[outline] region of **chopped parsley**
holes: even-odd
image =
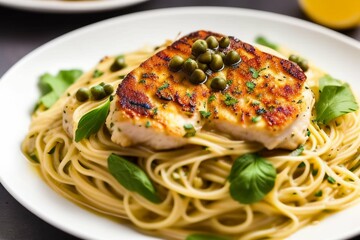
[[[260,108],[256,110],[256,113],[259,115],[261,115],[266,113],[266,110],[264,108]]]
[[[212,101],[216,100],[216,96],[213,94],[209,96],[208,101],[208,102],[212,102]]]
[[[323,193],[322,190],[319,190],[319,191],[315,193],[316,198],[317,197],[321,197]]]
[[[151,125],[150,121],[147,121],[145,125],[146,128],[149,128]]]
[[[184,137],[188,137],[187,138],[195,136],[196,132],[196,131],[192,124],[187,124],[183,125],[184,129],[186,133],[185,133]]]
[[[193,94],[188,92],[187,91],[186,96],[188,96],[190,99],[193,95]]]
[[[329,176],[327,176],[327,181],[331,184],[335,184],[336,182],[336,181],[333,177]]]
[[[103,75],[105,73],[101,71],[97,69],[96,69],[93,74],[93,78],[97,78]]]
[[[251,121],[254,123],[256,123],[260,121],[261,117],[262,116],[255,116],[257,117],[252,117]]]
[[[209,118],[211,116],[211,112],[205,111],[200,111],[201,116],[204,118]]]
[[[250,66],[249,70],[251,73],[253,78],[255,79],[259,77],[259,73],[267,68],[263,68],[257,71],[255,68],[251,67]]]
[[[153,114],[156,115],[158,114],[158,108],[157,107],[153,109]]]
[[[249,91],[252,92],[254,89],[256,85],[254,82],[249,81],[245,83],[247,84],[246,85]]]
[[[164,83],[163,85],[158,88],[158,91],[161,91],[169,87],[169,84],[168,83]]]
[[[309,137],[311,134],[310,130],[308,128],[307,131],[306,135]]]
[[[236,104],[237,102],[238,104],[238,100],[230,95],[231,94],[227,94],[226,93],[224,102],[226,106],[232,106]]]
[[[146,82],[146,80],[144,79],[142,79],[138,82],[141,84],[145,84]]]

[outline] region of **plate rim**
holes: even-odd
[[[62,1],[58,1],[24,0],[0,0],[0,6],[2,6],[20,10],[37,12],[58,13],[68,14],[77,13],[83,13],[98,12],[122,8],[141,3],[150,0],[120,0],[98,1],[70,2]]]
[[[197,6],[193,7],[182,7],[166,8],[142,11],[128,14],[107,19],[81,27],[60,36],[34,49],[19,60],[6,71],[0,79],[0,87],[10,81],[8,76],[16,72],[18,67],[24,64],[32,58],[51,47],[78,35],[84,34],[86,32],[108,24],[116,24],[141,18],[147,18],[153,14],[163,15],[164,16],[169,15],[173,16],[177,14],[199,13],[208,14],[212,13],[213,11],[220,12],[223,14],[232,14],[250,17],[269,19],[278,22],[285,22],[308,29],[319,32],[346,44],[353,46],[360,51],[360,42],[338,32],[304,20],[299,19],[289,16],[276,13],[259,10],[230,7]],[[44,213],[36,210],[24,199],[18,195],[8,186],[7,182],[3,180],[1,168],[0,169],[0,182],[4,187],[16,200],[18,202],[32,213],[46,222],[59,229],[75,236],[82,238],[88,236],[67,226],[62,225],[50,218]],[[343,237],[350,237],[360,233],[358,232],[355,231],[349,232]]]

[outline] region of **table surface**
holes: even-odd
[[[98,13],[78,14],[57,14],[37,13],[14,10],[0,6],[0,77],[15,63],[28,53],[45,43],[63,34],[83,26],[105,19],[130,13],[152,9],[185,6],[225,6],[263,10],[282,14],[302,19],[309,20],[299,8],[296,0],[274,0],[270,1],[266,0],[224,0],[220,1],[216,0],[151,0],[144,3],[121,9]],[[20,240],[24,239],[29,240],[47,239],[60,240],[66,239],[73,240],[78,239],[50,225],[37,217],[22,206],[0,185],[0,239],[8,240],[13,239]],[[355,39],[360,40],[360,27],[343,31],[342,33]]]

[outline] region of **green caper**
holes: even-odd
[[[217,91],[221,91],[226,89],[227,87],[227,82],[224,78],[220,77],[214,77],[216,78],[212,79],[210,86],[213,89],[211,90]]]
[[[218,48],[219,44],[217,40],[214,36],[209,36],[206,40],[207,44],[210,49],[214,49]]]
[[[114,90],[113,86],[109,84],[105,84],[103,87],[106,94],[107,95],[111,95],[112,94]]]
[[[222,57],[218,54],[214,54],[211,62],[210,65],[209,64],[211,70],[216,71],[220,71],[224,66]]]
[[[76,93],[76,98],[79,102],[83,102],[87,101],[90,97],[90,92],[88,88],[82,87],[81,89],[80,87]]]
[[[219,42],[219,46],[222,48],[227,48],[230,44],[230,39],[227,37],[222,37]]]
[[[176,72],[180,70],[181,69],[184,62],[184,59],[180,56],[176,55],[170,60],[169,64],[169,68],[172,72]]]
[[[228,65],[233,65],[240,62],[241,61],[241,57],[240,57],[239,53],[234,50],[232,50],[228,52],[225,57],[225,63]]]
[[[200,84],[206,81],[207,77],[205,73],[201,69],[197,69],[191,74],[190,78],[190,82],[194,84]]]
[[[194,70],[198,68],[198,65],[196,61],[190,58],[186,60],[183,65],[182,68],[184,72],[190,75],[194,72]]]
[[[126,64],[124,55],[118,55],[120,56],[116,57],[115,61],[113,63],[110,67],[110,71],[114,72],[122,69],[126,67],[127,66]]]
[[[299,62],[299,65],[301,69],[305,72],[309,69],[308,62],[307,60],[303,59],[301,59],[303,60]]]
[[[224,61],[226,55],[222,52],[217,52],[217,54],[221,56]]]
[[[210,63],[212,59],[212,55],[210,51],[206,51],[206,52],[198,56],[198,61],[202,63],[206,63],[204,64]]]
[[[206,41],[204,40],[198,39],[200,40],[196,40],[192,46],[192,54],[195,56],[197,56],[203,53],[205,53],[208,47]]]
[[[198,60],[197,64],[199,69],[203,70],[204,72],[208,69],[208,65],[200,62]]]
[[[299,56],[293,54],[289,56],[289,60],[293,62],[298,63],[300,60]]]
[[[99,85],[98,85],[91,87],[91,89],[90,90],[92,95],[95,100],[100,100],[104,98],[105,96],[106,98],[106,94],[103,87]]]

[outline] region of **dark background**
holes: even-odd
[[[135,12],[153,9],[184,6],[225,6],[243,8],[255,9],[278,13],[302,19],[309,20],[306,16],[299,8],[296,0],[206,0],[151,0],[144,3],[122,9],[97,13],[75,14],[58,14],[36,13],[14,10],[0,6],[0,77],[15,63],[28,53],[43,44],[63,34],[83,26],[102,20],[113,17]],[[0,185],[0,239],[9,240],[37,240],[42,239],[63,240],[67,239],[72,240],[78,239],[59,230],[40,219],[23,207]],[[360,27],[343,31],[342,33],[360,41]]]

